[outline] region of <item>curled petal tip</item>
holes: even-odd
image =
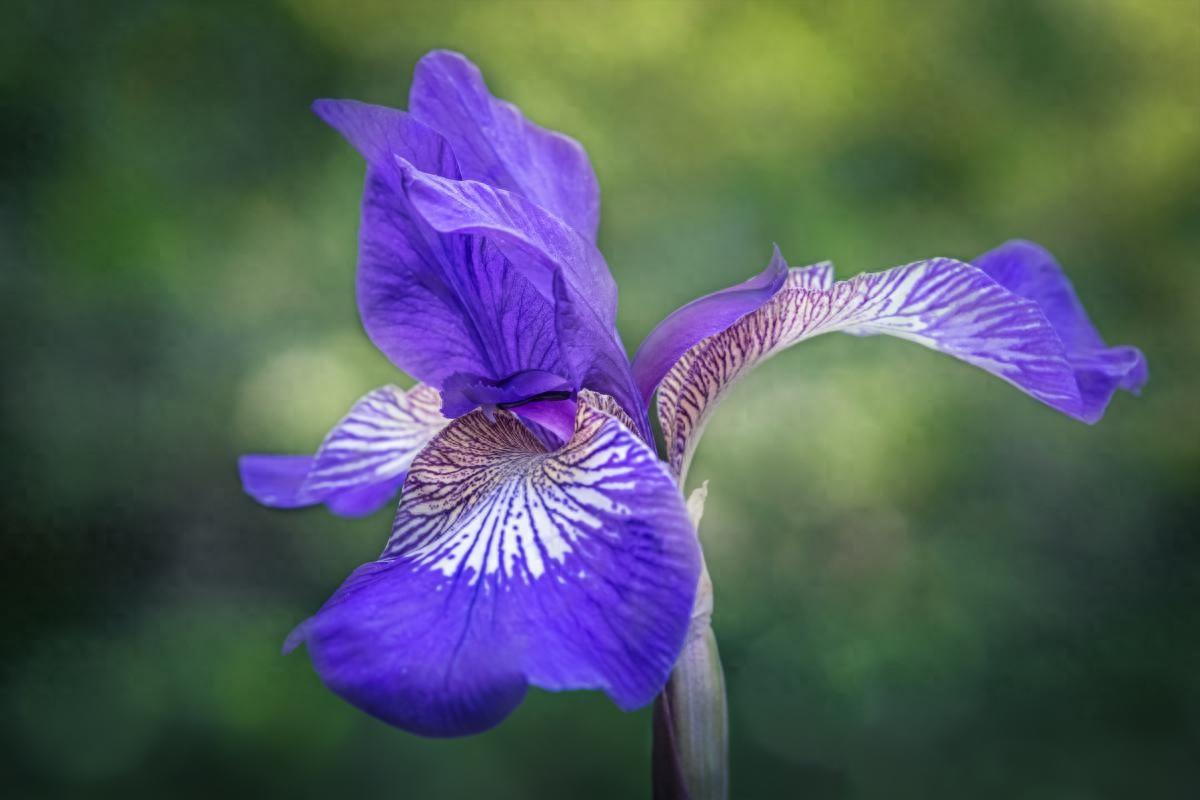
[[[287,636],[282,646],[281,651],[282,655],[288,655],[295,651],[300,645],[304,643],[307,633],[307,622],[304,622],[294,628],[291,633]]]

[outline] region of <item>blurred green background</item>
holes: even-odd
[[[631,348],[674,306],[761,270],[775,240],[794,265],[832,258],[843,277],[938,254],[970,258],[1012,236],[1036,239],[1058,255],[1105,337],[1145,349],[1153,377],[1142,399],[1121,395],[1095,428],[1061,417],[986,374],[902,341],[826,336],[787,353],[742,382],[717,415],[690,474],[712,484],[703,534],[717,590],[716,624],[729,677],[735,798],[1194,798],[1200,786],[1200,375],[1200,5],[1195,0],[875,3],[138,2],[6,4],[0,40],[0,320],[2,355],[0,765],[5,797],[647,798],[649,713],[622,714],[599,695],[534,693],[500,729],[469,740],[422,741],[367,718],[322,689],[303,655],[280,656],[282,638],[385,540],[389,512],[362,521],[264,510],[240,494],[234,460],[242,451],[309,451],[356,397],[399,376],[360,331],[352,292],[361,162],[306,106],[327,95],[403,106],[414,61],[431,47],[458,48],[479,62],[496,92],[587,145],[605,193],[601,244],[622,290],[621,330]]]

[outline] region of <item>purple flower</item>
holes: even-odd
[[[408,731],[435,736],[470,734],[495,725],[516,707],[528,687],[604,690],[621,709],[641,707],[661,690],[688,632],[701,566],[698,542],[679,489],[703,425],[726,388],[754,365],[797,341],[828,331],[901,336],[975,364],[1068,415],[1094,423],[1117,388],[1136,391],[1146,379],[1144,360],[1136,349],[1105,347],[1051,256],[1033,245],[1013,242],[968,263],[939,258],[835,283],[828,264],[790,270],[778,250],[762,274],[673,312],[649,335],[631,364],[615,328],[616,287],[595,242],[599,211],[598,185],[585,153],[576,141],[531,124],[515,107],[492,97],[475,66],[457,53],[433,52],[417,65],[407,112],[349,101],[319,101],[313,108],[367,160],[357,272],[358,303],[366,333],[397,367],[421,382],[407,392],[388,386],[368,394],[333,428],[314,456],[245,456],[240,463],[245,490],[265,505],[289,508],[323,503],[343,516],[370,513],[403,491],[390,539],[379,559],[362,566],[288,639],[288,650],[303,642],[322,681],[354,705]],[[646,410],[656,389],[667,458],[655,453]]]

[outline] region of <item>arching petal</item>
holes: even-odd
[[[665,374],[686,352],[703,339],[720,332],[770,299],[783,286],[789,267],[776,246],[770,262],[765,270],[749,280],[694,300],[671,313],[656,326],[641,344],[633,360],[632,371],[643,401],[647,403]]]
[[[411,113],[345,100],[318,100],[313,109],[366,157],[368,168],[360,230],[357,294],[363,324],[370,338],[401,370],[439,389],[458,414],[470,410],[461,392],[449,391],[447,381],[454,377],[455,386],[506,387],[519,375],[545,374],[569,383],[572,393],[584,387],[584,375],[602,375],[591,387],[615,391],[640,424],[639,434],[650,436],[645,409],[625,387],[629,364],[615,329],[616,286],[594,242],[599,196],[587,157],[574,141],[531,125],[514,107],[491,98],[476,67],[460,55],[439,50],[422,59],[414,78]],[[569,286],[571,319],[559,324],[561,299],[554,282],[561,276]],[[565,330],[571,342],[561,342]]]
[[[887,334],[914,341],[977,366],[1001,378],[1056,410],[1089,423],[1099,419],[1120,377],[1111,386],[1097,387],[1096,375],[1139,370],[1131,347],[1081,351],[1068,348],[1037,300],[1012,291],[979,268],[949,259],[932,259],[836,283],[827,289],[814,288],[824,280],[822,267],[792,271],[784,288],[766,305],[689,351],[665,378],[659,392],[659,415],[667,438],[669,460],[677,475],[682,476],[707,418],[727,388],[756,365],[790,345],[825,332],[842,331],[859,335]]]
[[[441,400],[437,391],[425,385],[418,385],[406,392],[392,385],[376,389],[357,402],[350,411],[330,432],[314,456],[246,455],[238,462],[244,489],[259,502],[272,507],[293,508],[325,503],[335,513],[345,516],[359,516],[371,513],[390,501],[401,484],[414,457],[448,422],[440,413]]]
[[[697,359],[705,350],[706,340],[686,351],[660,381],[657,404],[660,427],[666,440],[669,460],[673,446],[673,439],[676,428],[676,416],[680,401],[684,395],[691,368]],[[791,289],[826,290],[833,286],[833,265],[827,261],[807,267],[789,269],[785,277],[785,286]],[[700,420],[697,426],[690,426],[686,428],[692,438],[698,439],[707,414],[713,409],[690,409]]]
[[[478,68],[461,54],[436,50],[424,56],[416,66],[409,105],[412,114],[448,139],[461,165],[463,177],[520,194],[573,226],[587,239],[594,242],[598,226],[600,198],[597,180],[582,146],[569,137],[542,128],[528,121],[514,105],[492,97]]]
[[[678,488],[654,452],[612,416],[581,402],[574,437],[563,449],[549,453],[506,411],[490,424],[480,411],[455,421],[428,446],[411,467],[391,540],[381,559],[358,568],[320,611],[297,630],[288,645],[305,641],[318,674],[333,691],[367,712],[406,730],[435,737],[475,733],[497,724],[520,702],[528,684],[550,690],[601,689],[625,710],[646,705],[663,686],[685,637],[699,571],[698,544]]]

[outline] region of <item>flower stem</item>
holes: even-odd
[[[653,797],[657,800],[725,800],[728,796],[728,732],[724,677],[714,634],[710,627],[688,642],[664,690],[654,703]]]
[[[724,674],[711,621],[713,606],[713,589],[707,566],[703,564],[687,640],[664,689],[655,701],[653,721],[653,797],[657,800],[725,800],[728,796],[728,723]],[[707,482],[689,497],[688,505],[694,527],[698,527],[707,491]]]

